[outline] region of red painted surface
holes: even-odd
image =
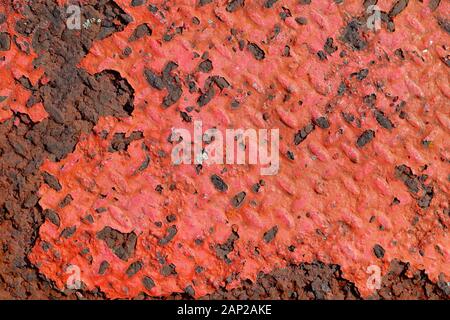
[[[364,296],[369,296],[367,266],[378,265],[384,273],[392,259],[408,261],[414,269],[425,269],[433,281],[440,275],[450,277],[449,236],[449,133],[450,129],[448,69],[440,59],[448,55],[448,34],[438,27],[435,17],[449,12],[449,3],[444,1],[433,14],[425,4],[413,1],[395,19],[395,32],[367,32],[368,49],[355,52],[338,40],[347,16],[361,14],[361,1],[346,1],[341,6],[332,1],[313,1],[311,5],[301,6],[295,1],[282,1],[293,15],[283,22],[279,17],[281,1],[271,9],[263,8],[262,1],[246,2],[245,7],[228,14],[222,0],[199,8],[191,1],[169,1],[163,17],[142,7],[132,8],[129,0],[115,2],[135,18],[124,31],[96,43],[80,66],[93,74],[108,69],[117,70],[135,89],[135,110],[130,118],[101,118],[92,135],[83,137],[72,154],[59,163],[46,162],[41,168],[59,179],[63,189],[59,192],[42,185],[40,206],[57,211],[61,219],[60,228],[48,221],[41,227],[39,239],[30,256],[41,272],[63,289],[70,274],[64,272],[70,264],[81,267],[81,278],[89,290],[98,287],[110,298],[130,298],[142,292],[156,296],[166,296],[192,285],[198,298],[222,286],[237,287],[241,279],[255,279],[259,271],[270,272],[273,268],[316,259],[341,265],[346,278],[354,282]],[[279,128],[281,137],[281,166],[278,176],[260,176],[258,166],[228,165],[204,166],[199,175],[193,165],[173,166],[170,157],[172,146],[167,140],[173,127],[193,130],[193,124],[182,121],[179,112],[192,105],[201,111],[188,113],[195,120],[203,120],[203,128]],[[158,91],[147,83],[143,75],[144,67],[160,73],[169,60],[179,64],[174,71],[183,84],[183,95],[177,103],[166,109],[160,107],[167,90]],[[95,235],[107,225],[123,233],[134,232],[138,237],[135,254],[126,261],[120,259]],[[418,206],[416,197],[395,174],[395,167],[403,164],[411,168],[415,175],[427,174],[426,184],[433,187],[434,195],[430,207],[424,210]],[[215,86],[215,96],[205,107],[197,108],[199,92],[189,93],[185,77],[192,73],[200,89],[209,75],[224,76],[232,86],[222,90]],[[129,133],[143,131],[144,138],[131,143],[126,151],[111,153],[107,151],[114,133]],[[318,127],[297,147],[293,142],[295,133],[316,118],[327,115],[330,125],[326,130]],[[389,130],[380,126],[362,97],[376,92],[376,105],[395,125]],[[239,234],[228,264],[216,256],[215,246],[226,242],[233,229]],[[263,60],[255,60],[247,48],[239,50],[239,38],[255,43],[266,52]],[[329,36],[340,49],[322,62],[317,55]],[[152,35],[133,42],[127,42],[136,27],[145,22],[152,28]],[[194,53],[201,55],[207,51],[214,67],[210,74],[196,71],[202,58],[195,58]],[[209,180],[212,174],[220,175],[229,187],[226,192],[218,192]],[[162,276],[160,256],[176,266],[176,275]],[[363,147],[356,147],[357,138],[366,130],[373,130],[376,136]],[[178,233],[167,245],[158,244],[170,225],[176,225]],[[171,25],[185,27],[168,43],[161,39]],[[231,198],[242,190],[248,194],[239,210],[232,207]],[[130,278],[125,272],[134,261],[141,261],[144,267]],[[263,240],[263,234],[276,225],[279,232],[269,244]],[[360,126],[343,121],[342,112],[351,113],[360,120]],[[62,230],[76,225],[76,232],[68,239],[60,237]],[[144,276],[154,279],[155,287],[149,291],[141,284]],[[384,258],[377,258],[372,250],[377,243],[385,249]],[[368,76],[360,81],[350,74],[369,68]],[[104,275],[97,274],[102,260],[111,265]],[[74,200],[62,209],[58,205],[68,193]],[[265,182],[258,193],[251,192],[252,186],[263,178]],[[293,20],[298,16],[305,16],[309,23],[303,27]],[[347,86],[346,94],[339,96],[337,90],[342,80]],[[150,166],[141,172],[137,170],[149,154]],[[391,1],[379,1],[378,6],[389,12]],[[276,24],[282,29],[276,38],[270,39]],[[404,61],[394,54],[398,47],[404,51]],[[398,107],[402,100],[406,116],[400,117]],[[177,220],[168,224],[165,217],[175,213]],[[92,262],[79,252],[89,248]],[[290,57],[282,56],[286,44],[290,46]],[[285,156],[288,149],[295,154],[294,162]],[[238,110],[230,107],[234,98],[240,102]],[[122,55],[127,46],[133,49],[129,57]],[[94,218],[94,224],[85,223],[87,214]],[[237,36],[230,36],[231,27],[239,30]],[[196,266],[204,267],[204,273],[195,273]],[[194,15],[200,19],[199,26],[192,23]],[[343,59],[338,55],[342,49],[348,53]],[[164,188],[161,194],[155,190],[158,184]],[[106,208],[105,212],[97,213],[96,208]],[[101,138],[101,132],[108,132],[106,139]],[[293,253],[287,248],[292,245],[296,247]],[[423,140],[432,141],[426,148]],[[161,9],[161,1],[153,1]],[[401,202],[393,205],[394,197]],[[162,228],[154,224],[163,221]],[[44,242],[51,246],[43,250]]]
[[[0,122],[4,121],[12,116],[13,112],[27,113],[34,122],[38,122],[46,118],[47,114],[41,102],[27,108],[26,103],[30,96],[30,92],[17,82],[21,77],[25,77],[29,79],[32,85],[35,85],[43,75],[43,71],[39,68],[33,68],[33,61],[37,56],[33,51],[28,39],[24,37],[15,31],[16,22],[23,19],[22,12],[23,1],[13,1],[17,10],[13,12],[7,12],[3,11],[9,6],[1,6],[1,11],[7,18],[6,22],[0,25],[0,33],[8,33],[10,36],[10,49],[6,51],[0,51],[0,77],[1,81],[0,92],[0,97],[5,97],[0,103]],[[15,43],[12,37],[16,37]]]

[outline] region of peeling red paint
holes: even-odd
[[[32,50],[30,40],[17,32],[15,28],[17,22],[24,18],[21,13],[23,9],[23,1],[13,1],[15,5],[16,11],[10,12],[5,11],[8,6],[1,6],[0,13],[5,15],[6,21],[0,25],[0,35],[8,37],[9,47],[4,50],[0,50],[0,78],[2,82],[0,90],[0,123],[10,118],[15,111],[29,115],[32,121],[37,122],[41,121],[48,116],[41,102],[28,107],[26,105],[27,101],[31,93],[18,82],[21,77],[26,77],[32,85],[36,85],[43,74],[42,69],[33,67],[33,61],[37,56]]]
[[[41,189],[41,206],[59,213],[60,227],[48,221],[40,228],[40,237],[30,256],[31,261],[62,290],[70,274],[64,272],[70,264],[81,267],[81,278],[89,290],[98,287],[110,298],[131,298],[142,292],[156,296],[166,296],[192,286],[198,298],[220,287],[235,288],[241,279],[255,279],[258,272],[315,259],[341,265],[346,278],[355,282],[363,296],[369,295],[367,267],[377,265],[385,272],[393,259],[408,261],[414,269],[424,269],[434,281],[441,274],[450,277],[449,238],[449,182],[448,177],[450,117],[448,106],[448,68],[442,60],[448,55],[448,36],[437,24],[436,19],[449,11],[448,1],[432,13],[426,3],[411,2],[403,12],[395,17],[395,31],[364,32],[367,49],[354,51],[338,39],[347,23],[346,15],[360,16],[363,11],[360,1],[346,1],[339,6],[333,1],[314,1],[309,5],[300,5],[295,1],[278,2],[270,9],[264,8],[261,1],[249,2],[232,13],[227,12],[225,0],[197,7],[194,1],[164,1],[169,9],[153,13],[143,7],[131,7],[128,0],[115,2],[135,19],[124,30],[96,43],[80,65],[92,74],[108,69],[117,70],[135,89],[135,110],[129,119],[101,118],[92,135],[82,137],[74,152],[59,163],[45,162],[41,169],[57,177],[62,187],[61,192],[44,185]],[[172,146],[167,140],[173,128],[193,129],[193,124],[185,122],[179,115],[191,105],[200,111],[188,113],[195,120],[203,120],[203,128],[279,128],[282,139],[280,173],[274,176],[260,176],[258,166],[232,165],[205,165],[198,174],[194,165],[173,166],[170,157]],[[166,109],[161,106],[168,89],[157,90],[149,85],[144,76],[145,68],[159,75],[170,60],[179,65],[171,73],[177,75],[183,91],[181,99]],[[137,235],[136,250],[127,261],[121,260],[97,235],[107,226],[124,233]],[[224,77],[231,86],[222,90],[216,86],[214,98],[202,108],[197,103],[207,78],[214,75]],[[130,133],[141,130],[144,139],[131,142],[126,151],[108,152],[114,133]],[[295,135],[320,117],[327,117],[329,127],[316,124],[305,140],[295,145]],[[330,36],[339,49],[322,61],[317,54]],[[224,259],[215,250],[234,234],[233,248]],[[137,27],[144,23],[152,29],[152,34],[130,42]],[[210,73],[199,72],[198,67],[205,51],[214,68]],[[216,190],[211,182],[212,174],[220,175],[229,188],[224,192]],[[434,195],[428,208],[419,208],[420,196],[430,187]],[[243,190],[246,194],[243,205],[237,209],[230,204],[231,198]],[[255,59],[247,43],[256,43],[264,52],[264,59]],[[171,25],[184,27],[167,42],[162,39]],[[200,90],[189,94],[188,74],[193,76]],[[134,261],[142,263],[141,268],[131,276],[127,272]],[[169,242],[162,241],[174,225],[178,233]],[[69,237],[61,237],[62,230],[75,226],[77,231]],[[411,168],[413,176],[402,176],[400,165]],[[172,263],[177,274],[168,274],[161,270]],[[389,11],[391,1],[378,1],[382,10]],[[282,6],[290,10],[291,17],[281,20]],[[69,193],[74,200],[62,208],[61,202]],[[415,182],[421,190],[413,193],[406,184]],[[299,15],[309,22],[304,26],[293,21]],[[100,276],[99,269],[104,260],[110,267]],[[145,286],[144,276],[153,279],[154,287]],[[383,247],[383,256],[377,257],[375,245]],[[295,154],[294,161],[285,156],[288,150]],[[282,56],[287,44],[290,49],[289,57]],[[342,82],[346,88],[345,93],[337,94]],[[280,28],[279,34],[271,39],[277,24]],[[372,105],[368,96],[376,93],[376,100]],[[140,170],[149,155],[149,167]],[[158,8],[164,8],[162,1],[153,1]],[[401,47],[404,59],[394,52]],[[201,273],[195,272],[198,265],[206,269]],[[239,49],[239,40],[245,40],[244,48]],[[262,180],[257,193],[251,190]],[[239,108],[231,107],[234,100],[239,102]],[[122,54],[128,46],[132,54]],[[176,215],[175,222],[166,217]]]

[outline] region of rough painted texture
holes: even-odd
[[[134,110],[130,118],[101,117],[92,135],[83,135],[74,152],[59,163],[46,161],[41,169],[56,178],[60,187],[42,185],[40,206],[53,211],[59,218],[45,221],[30,258],[44,275],[51,279],[62,289],[69,275],[65,271],[69,264],[80,266],[82,281],[89,290],[98,287],[110,298],[137,296],[141,291],[153,296],[165,296],[184,291],[198,298],[226,284],[227,290],[237,287],[242,279],[256,279],[258,272],[316,259],[341,266],[345,278],[354,282],[364,297],[372,293],[366,286],[368,265],[378,265],[384,273],[393,259],[409,262],[413,269],[424,269],[433,281],[450,276],[449,242],[449,134],[448,35],[444,18],[449,9],[449,2],[442,2],[433,12],[428,3],[410,2],[401,13],[397,5],[384,18],[383,29],[376,33],[365,30],[364,9],[359,1],[313,1],[309,6],[283,0],[266,9],[263,2],[215,1],[199,7],[194,1],[155,1],[154,7],[130,5],[131,0],[115,2],[134,18],[123,31],[95,43],[80,66],[92,74],[110,69],[118,71],[135,89]],[[185,112],[194,120],[203,120],[203,128],[281,128],[281,171],[276,176],[260,176],[258,166],[172,165],[170,157],[172,145],[168,140],[173,127],[194,128],[180,113]],[[229,186],[226,190],[217,190],[210,179],[215,173]],[[246,195],[238,209],[234,208],[231,199],[242,192]],[[387,13],[392,9],[392,1],[379,1],[378,5]],[[227,81],[207,81],[210,76],[223,77]]]
[[[1,17],[0,24],[0,78],[2,83],[0,89],[0,123],[13,116],[13,112],[19,112],[28,115],[33,121],[38,122],[46,118],[47,115],[41,102],[35,98],[32,94],[38,84],[47,82],[42,70],[35,66],[33,62],[37,56],[33,51],[28,36],[30,31],[23,19],[23,11],[28,9],[23,6],[23,1],[11,1],[13,6],[0,6],[0,13]]]
[[[33,89],[33,97],[42,102],[49,116],[41,121],[35,122],[26,114],[17,112],[10,118],[0,123],[0,299],[34,299],[75,298],[75,294],[65,294],[56,289],[54,285],[39,274],[27,257],[33,246],[40,226],[44,220],[44,216],[55,217],[42,210],[38,203],[39,199],[38,191],[44,180],[57,188],[56,180],[39,169],[45,158],[57,161],[73,151],[81,132],[90,133],[99,117],[108,115],[120,117],[127,116],[133,96],[131,87],[114,72],[104,72],[92,76],[76,67],[77,63],[85,54],[91,43],[100,32],[100,28],[79,31],[68,31],[65,27],[65,11],[58,7],[54,1],[44,1],[38,0],[29,2],[28,10],[23,10],[24,17],[16,23],[26,25],[29,35],[27,39],[38,56],[35,63],[45,71],[48,82],[37,86]],[[111,2],[83,8],[86,14],[95,14],[104,20],[105,12],[111,12]],[[13,2],[6,2],[3,12],[12,12]],[[83,292],[84,296],[94,298],[99,295]]]

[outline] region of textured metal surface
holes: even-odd
[[[31,48],[31,45],[23,35],[18,30],[26,34],[27,30],[26,25],[21,25],[17,28],[17,23],[22,19],[23,1],[14,1],[14,5],[15,11],[9,10],[1,12],[3,21],[0,25],[0,53],[2,57],[0,61],[0,77],[1,81],[0,94],[0,122],[10,118],[13,112],[18,112],[28,114],[32,120],[38,122],[47,117],[47,115],[42,104],[38,101],[33,101],[30,97],[30,90],[34,85],[38,85],[38,80],[45,84],[45,78],[41,69],[34,66],[33,61],[37,56]],[[0,5],[3,9],[3,4]],[[4,6],[5,9],[9,7]]]
[[[449,131],[448,34],[438,22],[449,10],[449,2],[443,2],[432,12],[427,2],[411,1],[393,20],[395,32],[387,21],[377,33],[365,29],[364,8],[359,1],[313,1],[307,6],[294,1],[277,1],[268,9],[262,1],[230,2],[216,1],[200,6],[193,1],[154,1],[157,11],[147,5],[133,7],[128,0],[115,2],[134,18],[124,30],[96,43],[80,65],[92,74],[109,69],[118,71],[135,89],[134,110],[131,118],[102,117],[92,135],[82,137],[74,152],[59,163],[47,161],[41,169],[55,177],[62,188],[42,186],[40,205],[55,215],[41,227],[39,239],[30,256],[32,262],[62,289],[70,275],[67,271],[69,265],[79,266],[81,279],[88,289],[99,287],[110,298],[133,297],[142,292],[159,297],[183,290],[199,298],[225,284],[228,289],[236,287],[241,279],[255,279],[259,272],[314,259],[341,265],[346,278],[354,282],[363,295],[369,295],[367,267],[375,264],[384,272],[394,258],[409,262],[414,269],[424,269],[435,282],[440,274],[449,277]],[[173,146],[168,140],[173,127],[193,130],[193,120],[203,120],[203,128],[280,128],[280,172],[273,176],[260,176],[259,166],[234,165],[174,166],[169,156]],[[170,61],[175,63],[165,84],[149,80],[159,78]],[[228,186],[226,190],[217,190],[211,180],[213,175],[219,175]],[[230,86],[207,85],[210,76],[222,76]],[[118,134],[132,137],[121,148],[111,147]],[[232,206],[232,197],[244,191],[246,196],[238,209]],[[387,13],[392,7],[392,1],[379,1],[377,5]],[[214,90],[206,104],[201,98],[212,86]],[[199,67],[204,60],[210,60],[213,69]],[[179,112],[185,112],[193,119],[189,123]],[[189,82],[195,83],[195,90],[189,90]],[[301,133],[309,126],[308,134]]]

